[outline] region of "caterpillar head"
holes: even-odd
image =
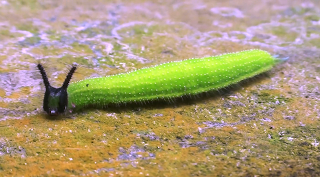
[[[63,84],[60,88],[55,88],[51,86],[48,80],[48,78],[44,69],[42,65],[38,64],[37,66],[42,76],[44,84],[46,89],[44,97],[43,106],[44,112],[45,110],[48,114],[53,116],[58,115],[62,113],[66,110],[68,103],[68,97],[67,88],[74,72],[75,72],[76,68],[76,64],[73,65],[73,66],[66,77],[66,78]]]

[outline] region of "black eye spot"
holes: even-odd
[[[88,85],[90,84],[86,84],[86,87],[90,86]]]

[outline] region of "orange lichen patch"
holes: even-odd
[[[67,75],[67,73],[61,73],[63,74],[59,74],[57,78],[57,82],[60,83],[57,87],[61,87]]]
[[[229,126],[224,126],[226,127],[222,127],[221,130],[225,132],[231,132],[235,131],[233,127]]]
[[[8,97],[8,98],[15,99],[17,99],[21,97],[23,95],[19,92],[14,92],[9,96]]]
[[[273,119],[276,123],[272,125],[276,128],[277,127],[293,127],[301,125],[297,123],[301,122],[305,122],[306,121],[311,123],[317,121],[313,118],[316,116],[314,110],[314,106],[312,106],[312,104],[316,104],[311,101],[304,98],[301,98],[293,100],[284,107],[278,107],[273,114]],[[289,110],[288,111],[288,107],[293,108]]]
[[[157,161],[156,161],[159,166],[165,166],[167,167],[165,171],[163,171],[163,175],[177,174],[181,175],[186,174],[184,175],[190,174],[191,171],[199,165],[201,166],[205,164],[208,160],[203,152],[201,154],[198,147],[190,147],[188,148],[181,148],[174,150],[163,152],[159,152],[157,156]],[[176,169],[175,166],[179,166],[179,169]]]
[[[89,147],[91,148],[86,150],[84,149],[79,148],[77,149],[68,149],[70,148],[65,149],[64,153],[67,155],[66,159],[68,159],[72,158],[72,160],[77,161],[82,161],[87,163],[90,162],[100,162],[104,160],[104,158],[105,158],[103,153],[101,153],[101,150],[105,148],[102,148],[104,147],[98,148]],[[91,153],[94,152],[100,152],[98,153]]]
[[[2,65],[2,61],[6,59],[8,57],[4,55],[0,55],[0,65]]]
[[[5,90],[0,88],[0,97],[6,97],[6,93]]]
[[[148,147],[149,146],[154,148],[159,147],[161,146],[161,142],[159,141],[149,141],[148,143]]]
[[[31,91],[31,87],[24,87],[20,89],[20,90],[23,95],[29,95],[31,93],[30,89]]]
[[[247,130],[247,126],[244,124],[240,124],[234,127],[238,128],[237,129],[237,131],[241,131],[239,132]]]
[[[3,108],[8,108],[8,105],[10,104],[0,101],[0,107]]]
[[[30,125],[31,120],[29,119],[20,119],[18,120],[17,120],[12,123],[15,123],[11,125],[13,126],[16,127],[21,127]]]
[[[19,91],[15,92],[14,92],[10,95],[6,98],[17,99],[23,96],[29,95],[31,93],[30,89],[31,91],[31,87],[22,87],[24,88],[20,88]]]
[[[305,98],[298,98],[289,103],[289,105],[293,111],[292,112],[295,116],[303,119],[307,119],[310,116],[315,113],[315,109],[317,109],[313,106],[311,105],[315,105],[318,104],[313,101],[315,100],[309,100]]]
[[[272,91],[278,92],[276,93],[280,94],[284,94],[286,92],[287,93],[292,91],[292,87],[288,85],[284,84],[283,83],[281,91],[279,88],[279,90],[277,89]]]

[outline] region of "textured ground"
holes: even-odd
[[[188,0],[148,1],[140,0],[124,1],[80,0],[76,1],[38,0],[0,0],[0,176],[167,176],[253,176],[259,174],[265,176],[320,176],[320,89],[320,4],[318,0],[263,0],[257,1],[235,0]],[[61,85],[72,63],[76,62],[81,64],[72,81],[93,77],[121,73],[166,62],[196,57],[201,57],[254,48],[263,49],[283,57],[289,57],[288,61],[276,67],[268,73],[216,93],[204,94],[195,99],[181,100],[171,104],[153,103],[146,105],[124,105],[103,110],[88,109],[79,113],[62,116],[57,119],[49,118],[42,110],[44,86],[35,65],[40,62],[45,66],[51,82],[56,86]]]

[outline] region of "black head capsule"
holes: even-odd
[[[48,78],[44,69],[42,65],[38,64],[37,66],[42,76],[44,84],[46,89],[43,102],[43,109],[50,115],[58,115],[66,110],[68,103],[68,97],[67,88],[74,72],[75,72],[77,64],[73,64],[73,66],[70,70],[61,88],[55,88],[51,86],[48,80]]]

